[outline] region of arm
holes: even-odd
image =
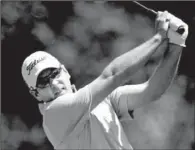
[[[185,30],[185,31],[182,35],[177,33],[174,28],[172,29],[170,24],[170,29],[168,30],[169,46],[167,52],[164,56],[164,59],[161,60],[158,66],[151,77],[148,81],[142,84],[137,85],[125,86],[118,88],[114,95],[120,99],[124,99],[126,100],[121,100],[120,103],[118,101],[119,107],[121,104],[121,108],[122,110],[124,106],[128,105],[128,110],[132,110],[159,98],[168,88],[173,80],[177,72],[178,67],[181,55],[182,49],[185,45],[185,41],[188,35],[188,25],[181,20],[172,15],[168,13],[168,17],[170,20],[171,24],[174,24],[178,26],[183,26]]]
[[[92,108],[93,108],[99,104],[106,97],[114,90],[121,85],[122,85],[137,71],[149,60],[150,56],[154,53],[167,37],[167,34],[169,23],[166,18],[167,16],[167,12],[163,12],[165,13],[158,13],[156,21],[157,25],[157,32],[154,36],[144,43],[139,46],[120,56],[116,58],[107,66],[99,77],[90,84],[89,83],[89,88],[91,92],[92,102]]]
[[[160,62],[158,66],[148,81],[142,84],[134,85],[129,85],[121,87],[118,89],[120,94],[120,100],[126,100],[128,104],[128,108],[129,110],[133,110],[160,98],[162,94],[166,91],[171,84],[175,77],[177,72],[178,67],[182,52],[182,47],[176,45],[170,44],[168,53],[166,55]]]
[[[158,66],[155,71],[150,78],[145,84],[147,85],[147,89],[145,91],[149,98],[147,99],[155,100],[159,98],[162,94],[166,92],[169,87],[177,74],[177,71],[178,69],[183,47],[173,44],[169,44],[169,49],[167,54],[165,55],[163,60],[161,60]],[[160,88],[157,87],[160,85]],[[153,92],[154,91],[156,92]]]
[[[92,109],[96,106],[107,96],[115,89],[119,86],[123,84],[127,81],[129,80],[130,76],[131,76],[147,62],[150,57],[157,49],[162,43],[164,39],[161,34],[157,33],[150,39],[144,43],[139,46],[120,56],[116,58],[105,68],[100,76],[95,80],[91,83],[89,85],[92,98]]]

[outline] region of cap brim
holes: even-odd
[[[52,63],[47,61],[43,61],[41,62],[38,64],[37,64],[36,68],[37,68],[35,73],[34,74],[34,87],[36,87],[37,79],[40,73],[44,70],[50,68],[59,68],[60,67],[60,63],[58,62],[52,62]]]

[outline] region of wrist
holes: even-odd
[[[172,43],[169,43],[169,47],[170,51],[176,51],[174,50],[181,51],[183,48],[183,46]]]
[[[159,32],[157,32],[154,36],[154,38],[158,41],[162,42],[166,40],[167,38],[167,37],[163,35]]]
[[[170,30],[168,31],[169,43],[171,44],[180,45],[178,46],[186,47],[185,42],[186,38],[185,35],[181,35],[176,32],[172,30]]]

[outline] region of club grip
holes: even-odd
[[[180,26],[177,30],[176,32],[182,35],[185,31],[185,28],[182,26]]]
[[[136,1],[131,1],[142,8],[149,14],[151,14],[151,15],[156,17],[157,13],[157,12],[152,9],[149,8],[143,5]],[[177,27],[179,28],[175,31],[178,33],[182,35],[185,31],[185,28],[183,26],[179,26],[181,27]]]
[[[185,28],[183,26],[179,26],[181,27],[177,27],[179,28],[175,31],[181,35],[185,32]],[[147,11],[152,14],[155,15],[157,15],[157,12],[151,9],[148,9]]]

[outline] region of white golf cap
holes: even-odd
[[[36,88],[36,86],[37,78],[40,72],[48,68],[58,68],[60,67],[60,63],[55,57],[48,53],[43,51],[36,51],[27,57],[24,61],[22,65],[22,74],[23,78],[30,89],[31,88]]]

